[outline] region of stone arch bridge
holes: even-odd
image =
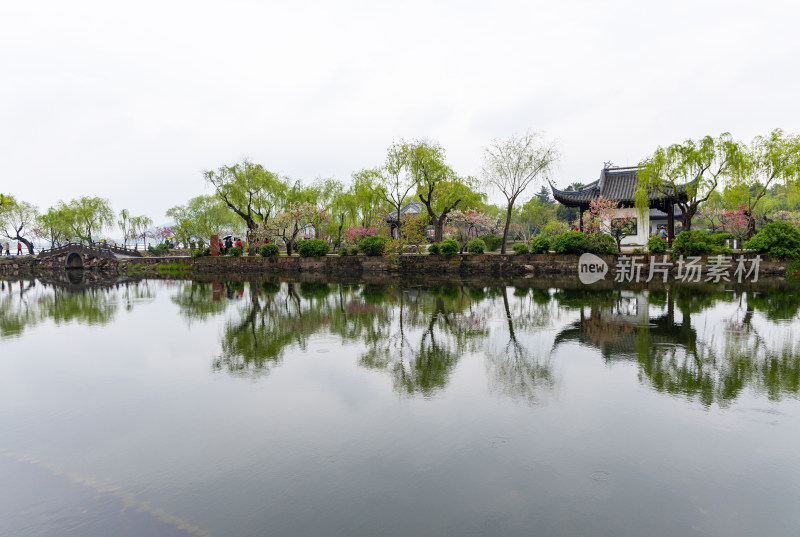
[[[143,255],[139,251],[113,245],[97,244],[88,245],[80,243],[68,243],[57,247],[40,251],[38,255],[39,262],[51,265],[54,269],[61,265],[66,269],[109,268],[118,266],[118,258],[140,257]]]

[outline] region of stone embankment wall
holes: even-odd
[[[399,257],[327,256],[320,259],[281,256],[276,258],[246,257],[235,258],[231,257],[153,257],[112,260],[99,259],[86,261],[86,269],[108,272],[118,272],[130,275],[143,275],[159,272],[159,267],[168,274],[175,272],[182,276],[210,274],[277,274],[310,273],[350,276],[381,273],[433,275],[490,276],[561,275],[567,277],[578,276],[578,255],[506,255],[490,254],[474,256],[459,256],[407,255]],[[0,259],[0,276],[29,276],[63,270],[63,259],[39,260],[30,256],[17,258],[13,257]],[[763,257],[758,274],[763,276],[784,277],[788,261],[773,260]],[[607,279],[613,280],[619,256],[600,256],[609,266]],[[651,260],[645,254],[639,261],[643,266],[642,272],[646,275]],[[674,276],[677,269],[674,265],[671,272]],[[657,255],[656,260],[661,261],[663,256]],[[707,258],[703,258],[702,264],[706,264]]]
[[[65,259],[63,256],[40,259],[34,256],[9,256],[0,258],[0,277],[9,276],[18,276],[22,277],[35,276],[39,274],[50,274],[56,272],[61,272],[65,270]],[[116,272],[120,269],[117,259],[109,259],[84,256],[83,261],[85,270],[103,272]]]
[[[19,276],[32,276],[36,265],[36,258],[29,256],[16,257],[14,256],[10,256],[6,257],[0,258],[0,277]]]
[[[178,263],[185,266],[184,271],[193,274],[222,274],[226,273],[247,274],[316,273],[354,276],[373,273],[428,274],[519,276],[531,274],[563,275],[573,277],[578,274],[578,255],[504,255],[490,254],[460,256],[406,255],[399,257],[327,256],[320,259],[293,257],[262,258],[258,257],[147,258],[120,260],[120,272],[155,272],[159,265]],[[762,256],[759,275],[784,277],[786,270],[787,260],[771,260]],[[607,279],[614,279],[619,255],[598,256],[607,263],[609,268]],[[643,265],[642,273],[646,276],[650,265],[650,256],[644,255],[637,261]],[[705,265],[709,257],[702,257],[701,264]],[[674,265],[670,273],[675,274],[678,269]],[[656,255],[656,261],[662,261],[662,255]]]

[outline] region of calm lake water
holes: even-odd
[[[741,289],[673,287],[656,291],[581,288],[539,280],[444,285],[195,281],[81,282],[3,281],[0,301],[0,535],[7,536],[575,536],[800,536],[800,294],[797,287],[764,286]]]

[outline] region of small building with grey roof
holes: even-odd
[[[649,210],[643,216],[635,207],[635,195],[638,188],[638,177],[639,167],[618,167],[608,166],[603,168],[598,179],[577,190],[558,190],[551,184],[553,199],[568,207],[575,207],[579,209],[579,229],[583,232],[583,215],[593,201],[601,197],[618,202],[617,218],[633,217],[636,222],[636,233],[624,238],[621,244],[631,246],[640,246],[645,244],[651,234],[658,234],[660,229],[665,229],[670,244],[675,234],[675,221],[676,211],[680,217],[680,208],[675,206],[678,201],[686,201],[685,185],[674,190],[668,188],[658,192],[648,192]]]

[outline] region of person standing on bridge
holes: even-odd
[[[6,256],[10,256],[10,244],[11,243],[7,242],[5,244],[5,254]],[[2,253],[1,250],[0,248],[0,253]]]
[[[21,255],[22,251],[22,247],[21,242],[18,241],[17,246],[17,256]]]

